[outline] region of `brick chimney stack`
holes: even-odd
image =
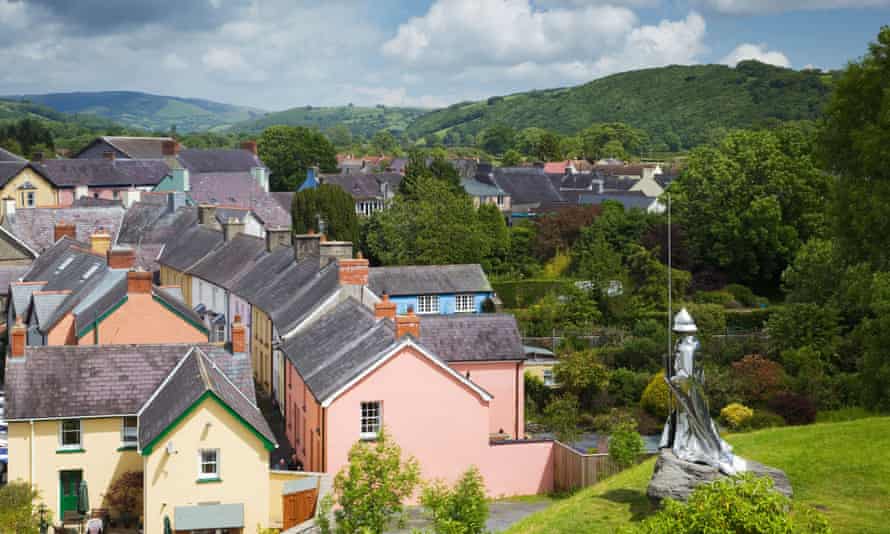
[[[390,300],[388,294],[384,293],[380,302],[376,303],[374,311],[376,319],[389,319],[395,321],[396,317],[396,304]]]
[[[340,283],[344,285],[358,285],[363,286],[368,285],[369,273],[369,261],[360,257],[353,259],[338,259],[339,277]]]
[[[26,339],[27,329],[23,324],[21,316],[17,316],[15,324],[11,330],[10,338],[11,338],[10,356],[13,358],[23,358],[25,355]]]
[[[198,206],[198,223],[202,226],[213,229],[220,229],[221,226],[216,217],[216,205],[202,204]]]
[[[179,143],[175,140],[164,140],[162,143],[162,155],[165,157],[174,157],[178,154],[180,147]]]
[[[100,228],[90,236],[90,245],[91,251],[95,254],[105,257],[111,247],[111,235]]]
[[[60,221],[55,224],[54,229],[54,242],[56,242],[63,237],[67,236],[72,239],[76,240],[76,225],[72,223],[67,223],[63,221]]]
[[[253,140],[243,141],[241,145],[241,148],[250,152],[254,155],[257,155],[257,142]]]
[[[232,352],[236,354],[242,353],[246,353],[246,330],[244,325],[241,321],[240,315],[235,315],[231,328]]]
[[[136,261],[135,252],[132,248],[117,247],[119,248],[115,248],[109,249],[107,253],[107,263],[110,268],[115,269],[132,269],[135,265]]]
[[[415,314],[412,307],[409,307],[407,315],[399,315],[395,317],[396,329],[396,338],[401,339],[406,335],[411,335],[416,340],[420,340],[420,323],[419,319]]]
[[[230,241],[236,237],[237,235],[245,232],[245,223],[234,217],[229,217],[223,225],[223,229],[224,241]]]
[[[138,270],[130,270],[127,274],[127,290],[128,294],[150,294],[152,289],[152,273],[150,272]]]
[[[280,227],[266,227],[266,248],[267,252],[271,253],[282,247],[291,245],[291,230],[287,227],[282,226]]]

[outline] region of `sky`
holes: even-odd
[[[207,99],[271,110],[308,105],[373,105],[434,107],[527,90],[576,85],[617,72],[673,64],[721,63],[731,65],[749,57],[785,67],[835,69],[862,56],[883,25],[890,23],[890,0],[164,0],[0,0],[0,95],[79,91],[128,90]]]

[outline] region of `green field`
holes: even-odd
[[[743,456],[785,470],[792,483],[795,501],[814,507],[826,515],[835,533],[869,533],[890,532],[890,417],[874,417],[849,422],[812,424],[808,426],[771,429],[727,437],[737,452]],[[654,458],[644,463],[562,500],[543,511],[528,517],[511,528],[508,533],[557,533],[610,532],[646,517],[653,511],[644,493],[653,469]]]

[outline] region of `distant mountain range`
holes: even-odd
[[[102,91],[19,95],[3,97],[7,99],[20,99],[46,106],[60,112],[75,114],[90,114],[105,118],[126,127],[150,131],[169,131],[172,126],[179,132],[189,132],[221,129],[235,123],[263,116],[265,112],[259,109],[220,103],[201,99],[164,96],[132,91]]]
[[[316,127],[323,131],[337,124],[344,124],[355,137],[368,138],[378,131],[385,129],[396,133],[405,131],[416,119],[431,111],[427,109],[400,107],[388,107],[380,105],[372,107],[349,106],[320,107],[306,106],[292,108],[281,112],[270,113],[261,118],[232,125],[232,131],[257,132],[271,125],[283,125]]]

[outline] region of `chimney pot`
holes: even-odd
[[[130,270],[127,274],[127,288],[128,294],[150,294],[152,289],[152,273],[150,272],[138,270]]]
[[[241,321],[240,315],[235,315],[234,320],[231,326],[231,332],[232,352],[238,354],[247,352],[246,347],[246,330],[244,325]]]
[[[375,317],[378,319],[382,319],[386,318],[395,321],[396,315],[396,304],[390,300],[388,294],[384,293],[381,300],[375,306]]]
[[[420,324],[419,319],[415,314],[412,307],[409,307],[406,315],[400,315],[395,317],[396,327],[396,338],[401,339],[406,335],[411,335],[414,339],[419,340],[420,338]]]

